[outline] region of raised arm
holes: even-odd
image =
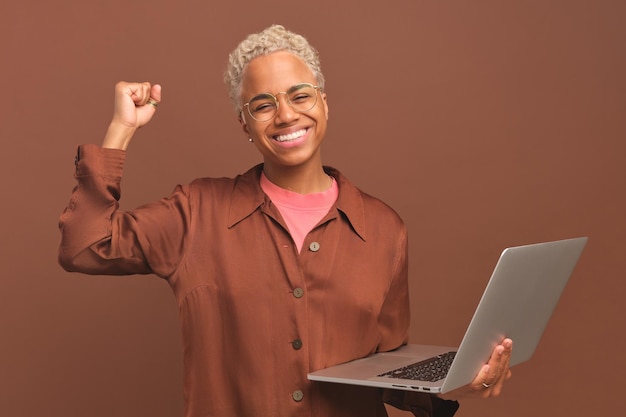
[[[61,234],[58,257],[60,265],[67,270],[92,274],[115,274],[152,273],[165,277],[173,272],[182,253],[184,237],[188,229],[189,207],[188,195],[185,187],[178,187],[170,197],[128,212],[119,210],[120,185],[127,147],[136,130],[151,121],[161,97],[161,86],[145,83],[121,83],[116,84],[114,114],[102,146],[92,145],[81,145],[77,152],[75,177],[77,181],[68,205],[60,217],[59,226]]]

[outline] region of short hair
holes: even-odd
[[[298,57],[311,69],[319,85],[323,90],[324,84],[324,77],[322,73],[318,52],[303,36],[287,30],[281,25],[273,25],[260,32],[248,35],[230,54],[224,76],[224,80],[228,88],[230,98],[238,115],[241,111],[241,86],[244,72],[248,63],[258,57],[281,51],[286,51]]]

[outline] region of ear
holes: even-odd
[[[329,116],[329,110],[326,93],[322,93],[322,98],[325,112],[326,120],[328,120]]]
[[[238,118],[239,122],[241,125],[242,129],[247,136],[249,136],[249,131],[248,126],[242,114],[240,114]]]

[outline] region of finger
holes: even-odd
[[[491,386],[486,382],[489,381],[490,373],[490,368],[491,368],[489,364],[484,364],[486,365],[482,366],[476,377],[470,385],[472,389],[476,392],[480,393],[483,398],[489,397]]]
[[[480,385],[478,388],[481,392],[481,398],[487,398],[491,397],[494,389],[493,366],[487,365],[483,369],[485,370],[481,380],[480,381]]]
[[[134,101],[142,100],[141,99],[143,96],[143,87],[142,83],[128,83],[126,87],[127,93]]]
[[[502,343],[495,348],[491,358],[489,362],[491,364],[496,365],[496,367],[493,371],[499,374],[504,372],[509,368],[510,360],[512,353],[512,341],[509,339],[505,339]]]
[[[510,370],[507,370],[507,371],[503,373],[501,378],[490,387],[490,389],[489,396],[493,397],[497,397],[498,396],[502,393],[505,381],[511,378],[512,374]]]
[[[499,382],[501,378],[505,373],[508,368],[509,361],[509,357],[506,350],[504,346],[498,345],[494,351],[495,355],[489,362],[491,371],[489,377],[489,383],[493,385]]]
[[[487,398],[499,396],[502,389],[502,384],[499,379],[498,375],[494,375],[493,371],[493,367],[489,365],[483,366],[484,372],[479,373],[477,380],[480,383],[474,388],[480,391],[481,398]]]
[[[150,87],[150,89],[149,94],[148,92],[149,97],[146,103],[146,104],[152,108],[152,110],[156,110],[161,101],[161,86],[158,84],[156,84]]]
[[[490,390],[489,395],[492,397],[496,397],[500,395],[503,389],[504,384],[507,378],[508,370],[504,370],[504,371],[498,374],[494,379],[490,387]]]
[[[151,84],[148,82],[144,82],[142,83],[141,84],[141,96],[139,102],[136,104],[141,105],[145,105],[148,101],[150,98]]]
[[[510,359],[512,352],[512,341],[509,339],[505,339],[500,346],[499,344],[494,351],[495,355],[495,358],[491,358],[490,362],[492,373],[488,376],[490,388],[489,395],[494,397],[500,395],[505,381],[511,377],[511,372],[509,368],[510,364]]]
[[[500,356],[499,360],[500,370],[500,376],[503,381],[509,378],[506,377],[510,374],[510,361],[512,354],[512,348],[513,342],[509,339],[505,339],[502,343],[502,350],[499,354]]]
[[[141,105],[143,101],[147,100],[145,92],[145,87],[144,83],[134,83],[118,82],[116,90],[120,96],[128,96],[135,105]]]
[[[150,93],[150,98],[152,98],[159,103],[161,102],[162,93],[162,89],[161,85],[157,84],[153,84],[155,85],[151,86]]]

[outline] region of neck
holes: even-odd
[[[332,179],[324,171],[321,164],[314,168],[310,168],[306,169],[302,167],[273,167],[265,164],[263,169],[267,179],[278,186],[287,190],[302,194],[308,194],[326,191],[332,184]]]

